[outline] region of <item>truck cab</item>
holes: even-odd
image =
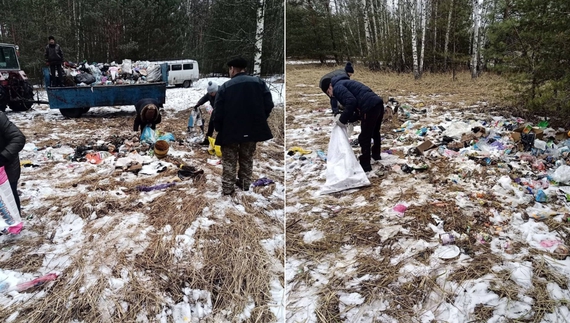
[[[12,44],[0,43],[0,110],[5,111],[7,107],[14,111],[25,111],[30,109],[33,103],[29,101],[33,100],[33,89],[29,82],[25,72],[21,69],[18,57],[18,46]]]

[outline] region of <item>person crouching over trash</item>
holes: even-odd
[[[382,98],[375,93],[367,86],[359,82],[351,80],[346,76],[340,75],[334,77],[330,80],[324,79],[321,85],[321,89],[330,97],[334,97],[344,106],[344,110],[340,116],[337,124],[344,128],[353,116],[357,114],[361,122],[361,132],[358,139],[361,149],[360,163],[365,173],[372,170],[370,162],[371,157],[376,160],[381,160],[381,144],[380,129],[383,118],[384,110],[384,106]],[[374,143],[371,148],[371,139],[373,139]]]
[[[354,69],[351,62],[347,62],[347,63],[344,69],[335,70],[324,75],[319,82],[319,86],[321,87],[324,80],[329,80],[336,76],[341,75],[351,77],[354,73]],[[344,107],[339,107],[336,98],[330,96],[330,103],[332,112],[334,117],[340,114]],[[326,94],[326,91],[322,91]]]
[[[138,131],[140,127],[141,134],[146,126],[149,125],[154,131],[157,123],[158,125],[161,121],[161,114],[159,109],[163,107],[161,103],[154,99],[150,98],[146,98],[138,101],[135,105],[136,113],[136,117],[134,121],[134,131]]]
[[[207,92],[197,103],[193,108],[197,113],[199,107],[209,101],[211,107],[214,108],[214,105],[219,86],[216,82],[210,81],[208,83]],[[213,121],[214,111],[212,110],[210,117],[209,123],[208,124],[208,128],[203,141],[199,145],[209,145],[208,137],[212,137],[214,130],[214,125]],[[204,126],[203,121],[200,127],[204,134]],[[189,129],[190,127],[190,120],[189,122]]]

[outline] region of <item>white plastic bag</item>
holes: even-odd
[[[551,175],[552,180],[556,181],[557,182],[566,184],[570,184],[570,166],[566,165],[560,165]]]
[[[121,69],[123,73],[128,74],[132,74],[132,61],[129,59],[123,59]]]
[[[5,171],[4,167],[0,167],[0,212],[1,216],[0,225],[0,232],[8,233],[12,233],[16,234],[20,232],[22,225],[21,217],[16,204],[7,175]]]
[[[353,152],[344,129],[335,124],[332,131],[327,154],[327,159],[326,182],[324,187],[319,194],[328,194],[358,187],[370,185],[370,182]]]
[[[161,66],[156,64],[151,64],[147,69],[147,73],[146,80],[149,82],[157,82],[161,81],[162,75],[161,70]]]

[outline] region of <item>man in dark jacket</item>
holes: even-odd
[[[341,75],[351,77],[354,73],[354,69],[351,62],[347,62],[347,63],[344,69],[339,69],[328,73],[324,75],[321,79],[318,86],[322,88],[322,84],[324,80],[328,80],[330,81],[333,77]],[[338,102],[336,98],[332,97],[330,97],[330,102],[332,111],[335,116],[341,112],[338,106]],[[322,91],[325,92],[326,95],[326,91]]]
[[[235,185],[247,192],[251,183],[253,164],[253,155],[255,151],[257,142],[273,139],[267,120],[274,106],[271,93],[264,81],[257,77],[247,75],[245,71],[247,64],[245,59],[239,57],[228,61],[229,72],[231,79],[221,86],[216,97],[214,112],[214,127],[217,132],[216,145],[221,145],[223,170],[222,179],[222,194],[227,195],[233,194]],[[239,169],[236,182],[236,168],[239,161]]]
[[[136,113],[136,117],[134,121],[134,126],[133,131],[138,131],[140,126],[141,135],[146,126],[150,125],[151,129],[155,129],[157,124],[161,122],[160,108],[163,108],[162,104],[155,99],[150,98],[146,98],[138,101],[135,105]]]
[[[49,42],[45,49],[45,58],[46,62],[50,67],[50,80],[51,86],[63,86],[64,73],[62,68],[63,58],[63,53],[61,49],[60,45],[55,43],[55,39],[53,36],[49,36]],[[58,76],[57,79],[55,73],[57,69]]]
[[[21,211],[20,201],[17,189],[18,180],[19,180],[21,172],[20,164],[19,153],[23,148],[26,142],[26,139],[24,135],[17,126],[10,122],[4,112],[0,112],[0,167],[4,166],[14,197],[18,210]]]
[[[358,138],[361,149],[360,163],[365,172],[373,170],[370,164],[371,155],[376,160],[380,160],[381,143],[380,130],[382,120],[384,112],[384,107],[382,98],[373,92],[370,88],[359,82],[351,80],[346,76],[341,75],[332,78],[330,81],[325,80],[321,85],[321,89],[326,92],[329,97],[334,97],[345,107],[337,123],[344,128],[352,116],[357,113],[360,117],[361,123],[361,133]],[[371,149],[371,139],[375,141]]]
[[[219,88],[217,83],[210,81],[208,83],[207,92],[197,103],[193,108],[197,111],[199,106],[204,104],[209,101],[212,108],[214,108],[215,100],[218,89]],[[213,121],[214,111],[212,111],[210,119],[208,125],[208,129],[204,139],[200,144],[203,145],[209,145],[208,137],[212,137],[214,130],[214,125]],[[202,124],[201,128],[203,133],[204,129],[204,125]]]

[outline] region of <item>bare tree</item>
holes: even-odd
[[[412,48],[413,72],[415,80],[420,78],[420,74],[418,60],[417,36],[417,2],[420,0],[411,0],[409,5],[410,5],[411,18]]]
[[[265,0],[259,0],[259,5],[257,9],[256,34],[255,47],[254,62],[253,75],[261,75],[261,67],[262,59],[261,61],[262,54],[263,36],[265,17],[264,10],[265,12]]]
[[[454,4],[454,0],[451,0],[450,8],[449,11],[448,15],[446,33],[445,37],[444,50],[444,70],[447,70],[448,54],[449,39],[451,30],[451,26],[452,16]]]
[[[478,77],[477,69],[478,65],[479,43],[479,29],[481,17],[480,6],[481,8],[480,0],[473,0],[473,29],[472,44],[471,67],[471,76],[473,80]]]

